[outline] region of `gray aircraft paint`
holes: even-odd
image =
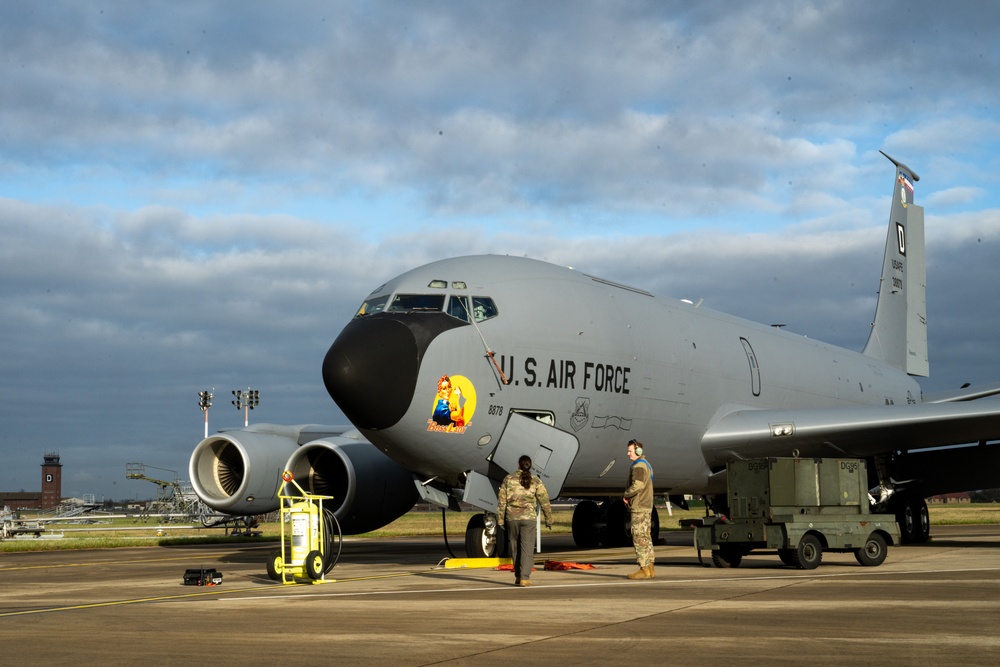
[[[627,477],[626,442],[633,437],[643,442],[654,466],[658,493],[714,494],[723,491],[725,462],[756,456],[849,456],[891,460],[914,497],[1000,485],[1000,446],[986,444],[1000,437],[1000,403],[980,399],[1000,392],[1000,386],[971,388],[925,400],[913,376],[928,373],[922,209],[913,202],[914,173],[894,159],[895,173],[879,298],[868,343],[863,354],[545,262],[508,256],[457,257],[422,266],[388,281],[368,298],[388,298],[397,294],[490,297],[499,312],[475,325],[442,312],[377,312],[377,307],[349,322],[330,348],[322,368],[326,387],[357,430],[298,427],[261,426],[210,437],[195,447],[190,466],[193,487],[209,506],[231,513],[260,513],[276,507],[277,457],[289,457],[286,467],[314,485],[333,484],[346,505],[337,510],[341,522],[361,528],[396,517],[413,503],[412,477],[422,497],[454,508],[466,489],[483,509],[492,509],[488,489],[507,473],[523,439],[523,452],[554,461],[554,469],[546,472],[566,497],[618,495]],[[544,425],[503,439],[512,415],[528,416]],[[434,419],[439,383],[445,376],[447,410],[441,424]],[[366,439],[380,452],[358,448]],[[327,455],[327,471],[316,461]],[[949,447],[979,441],[978,447]]]
[[[362,432],[382,450],[417,474],[458,486],[468,470],[490,475],[488,459],[513,410],[552,414],[555,428],[575,434],[580,449],[563,486],[563,494],[616,493],[625,480],[624,445],[633,436],[646,444],[649,457],[658,462],[657,488],[674,493],[705,493],[713,476],[733,457],[804,455],[869,456],[894,449],[955,444],[1000,436],[1000,415],[995,406],[920,405],[920,385],[905,372],[927,372],[922,210],[913,203],[912,184],[918,178],[903,164],[897,166],[879,302],[872,332],[864,353],[853,352],[798,335],[535,260],[501,256],[452,258],[420,267],[387,282],[380,293],[426,293],[432,280],[468,285],[462,290],[445,289],[448,294],[488,295],[498,303],[499,316],[474,327],[456,327],[436,337],[425,352],[410,409],[391,428]],[[426,428],[436,380],[444,375],[464,375],[476,389],[476,410],[463,433],[436,432]],[[494,352],[510,383],[504,385],[485,354],[483,339]]]

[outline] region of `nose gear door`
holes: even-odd
[[[545,485],[551,498],[556,498],[560,493],[566,478],[579,449],[579,442],[574,435],[532,418],[515,412],[511,414],[508,423],[492,456],[493,462],[505,471],[512,472],[516,470],[519,457],[525,454],[532,458],[533,468]]]

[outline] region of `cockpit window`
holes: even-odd
[[[415,311],[434,312],[442,311],[465,322],[470,322],[470,316],[477,323],[498,316],[498,310],[493,299],[489,297],[475,296],[471,297],[454,295],[448,297],[447,309],[445,310],[445,294],[397,294],[389,301],[388,295],[369,298],[364,302],[356,313],[355,318],[382,312],[411,312]]]
[[[472,312],[476,322],[480,322],[498,316],[498,310],[493,299],[488,297],[472,296],[473,308]]]
[[[450,315],[468,323],[469,321],[469,311],[470,313],[468,298],[463,296],[450,296],[447,312]]]
[[[355,316],[358,317],[375,314],[383,311],[388,300],[389,296],[385,295],[368,299],[362,304]]]
[[[476,323],[481,322],[491,318],[497,316],[498,312],[495,303],[492,298],[475,296],[471,298],[472,305],[470,310],[469,297],[459,296],[451,296],[448,304],[447,313],[463,321],[470,322],[470,312]]]
[[[416,294],[396,294],[388,308],[388,312],[431,311],[441,311],[444,306],[445,295],[441,294],[428,295]]]

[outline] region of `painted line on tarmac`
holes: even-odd
[[[289,586],[299,589],[317,584],[353,583],[411,576],[442,573],[454,574],[456,570],[436,568],[340,579],[330,579],[312,583],[296,583],[274,588],[272,594],[241,597],[222,597],[245,592],[261,592],[259,585],[251,588],[200,591],[188,593],[118,600],[13,611],[0,613],[0,618],[69,611],[93,609],[134,604],[182,600],[204,597],[215,597],[221,602],[240,602],[285,599],[324,598],[475,592],[498,590],[525,589],[511,585],[499,585],[457,588],[428,588],[416,590],[390,590],[285,594],[277,593]],[[886,570],[874,571],[873,567],[850,572],[744,576],[717,578],[658,579],[653,581],[633,582],[623,578],[612,581],[553,583],[532,586],[530,590],[623,586],[644,586],[706,583],[711,584],[753,581],[804,581],[845,577],[969,573],[999,571],[1000,567],[980,567],[975,568]],[[121,563],[172,561],[181,558],[165,558],[139,561],[117,561]],[[83,566],[92,564],[66,564],[61,567]],[[105,560],[102,564],[113,563]]]
[[[122,560],[103,560],[91,562],[82,562],[55,564],[46,564],[0,567],[0,575],[7,572],[28,570],[104,566],[110,565],[143,564],[159,562],[168,562],[182,560],[192,560],[191,554],[184,556],[161,558],[134,559]],[[208,558],[222,558],[230,552],[214,554],[198,554],[199,558],[203,557]]]
[[[718,578],[662,579],[639,581],[620,580],[603,582],[586,582],[555,584],[536,584],[527,590],[535,590],[619,586],[644,586],[707,583],[712,584],[753,581],[782,581],[797,580],[804,581],[845,577],[870,576],[882,576],[987,572],[998,571],[1000,567],[980,567],[974,568],[907,570],[873,572],[871,567],[859,572],[771,575]],[[526,590],[510,584],[476,587],[450,588],[431,588],[415,590],[388,590],[341,592],[319,592],[294,595],[277,594],[273,595],[226,598],[219,598],[219,602],[240,602],[265,600],[377,596],[477,592],[496,590]],[[347,583],[387,577],[385,575],[337,580],[337,583]],[[406,573],[392,576],[406,576],[419,573]]]
[[[258,586],[250,588],[217,590],[201,591],[187,593],[118,600],[21,610],[5,612],[0,612],[0,618],[69,611],[93,609],[134,604],[170,601],[247,592],[258,592],[262,589]],[[401,577],[428,573],[428,570],[421,570],[353,578],[347,580],[329,579],[312,582],[297,582],[286,584],[270,590],[286,590],[289,586],[299,588],[308,587],[313,585],[337,583],[339,581],[360,581]],[[266,595],[241,599],[266,599]],[[178,560],[177,559],[152,559],[144,562],[154,562],[158,560]],[[293,597],[288,595],[277,595],[274,597]],[[68,564],[63,567],[73,566]]]
[[[71,605],[5,612],[0,612],[0,618],[57,612],[91,609],[141,603],[158,602],[208,596],[216,596],[228,593],[259,590],[255,588],[246,588],[248,589],[203,591],[181,594],[140,598]]]

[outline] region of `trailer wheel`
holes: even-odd
[[[868,537],[863,547],[855,550],[854,554],[857,561],[864,566],[877,566],[883,563],[887,554],[887,546],[885,540],[880,534],[873,532]]]
[[[795,549],[779,548],[777,552],[780,559],[785,565],[793,566],[797,566],[797,563],[795,559]]]
[[[794,552],[795,565],[800,569],[814,569],[819,565],[822,559],[822,553],[823,549],[820,541],[814,534],[810,533],[803,536]]]
[[[313,580],[317,580],[321,578],[325,571],[325,560],[321,552],[317,550],[313,550],[307,554],[304,565],[307,576]]]
[[[726,548],[722,548],[712,551],[712,560],[714,565],[718,568],[735,568],[740,566],[743,556],[742,552],[736,549]]]
[[[271,580],[277,581],[281,581],[282,579],[284,567],[284,559],[280,550],[271,553],[268,557],[266,564],[266,568],[268,576]]]

